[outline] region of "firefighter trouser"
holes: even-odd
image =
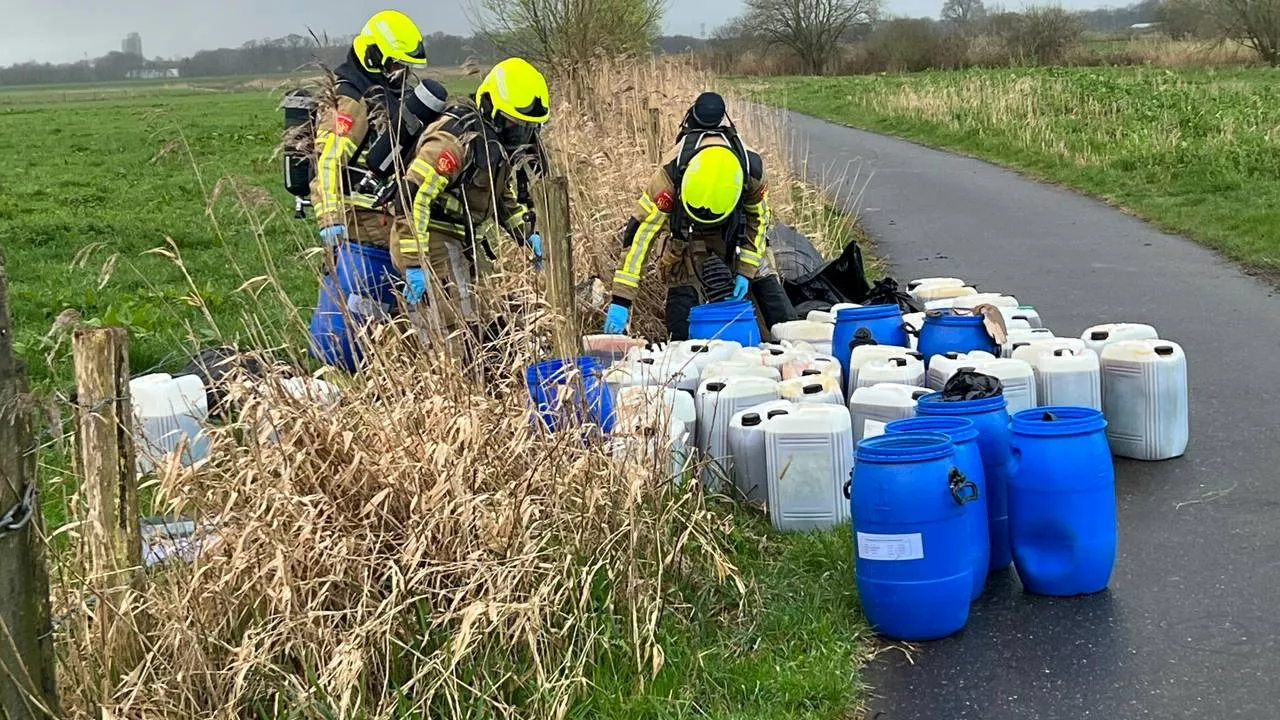
[[[660,262],[660,274],[667,287],[666,312],[666,326],[672,340],[689,340],[689,313],[694,306],[710,299],[719,299],[724,296],[705,287],[703,281],[705,266],[708,260],[723,258],[725,249],[721,239],[681,241],[669,237],[663,251]],[[795,319],[795,312],[776,273],[772,269],[772,252],[767,252],[755,278],[751,283],[749,296],[759,309],[767,328],[778,323]],[[732,283],[732,272],[729,279]]]
[[[474,322],[478,317],[472,277],[475,266],[465,250],[464,240],[433,231],[430,235],[428,248],[429,286],[428,296],[432,305],[430,309],[432,315],[443,329],[450,332],[460,329],[468,322]]]

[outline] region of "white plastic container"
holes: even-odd
[[[780,369],[747,360],[736,359],[712,362],[704,370],[704,374],[708,377],[722,376],[735,377],[761,377],[778,381],[782,380]]]
[[[603,367],[607,367],[615,362],[625,359],[636,348],[641,348],[645,345],[645,341],[624,335],[612,334],[585,335],[582,340],[582,346],[585,355],[595,358]]]
[[[782,531],[803,531],[832,528],[848,523],[850,504],[844,493],[844,487],[851,477],[854,447],[849,412],[844,406],[810,405],[790,414],[775,417],[764,425],[766,454],[768,510],[773,527]]]
[[[846,387],[850,389],[857,387],[857,380],[860,369],[871,361],[884,360],[894,357],[911,357],[914,351],[906,347],[886,345],[861,345],[853,348],[850,355],[849,368],[849,377],[844,379]]]
[[[898,384],[912,386],[923,386],[925,378],[925,366],[921,360],[912,356],[895,356],[887,359],[871,361],[862,367],[859,372],[855,388],[868,387],[883,383]]]
[[[1045,340],[1023,341],[1014,342],[1011,346],[1011,357],[1030,363],[1034,366],[1036,358],[1042,353],[1060,350],[1067,350],[1074,353],[1086,349],[1084,342],[1077,338],[1052,338]]]
[[[800,404],[831,404],[843,406],[844,402],[843,395],[838,380],[830,376],[820,374],[814,376],[802,377],[784,381],[779,384],[779,390],[782,398]]]
[[[767,491],[767,463],[765,445],[764,425],[775,417],[793,412],[797,406],[789,401],[778,400],[751,407],[734,415],[730,422],[728,438],[730,452],[733,457],[734,481],[739,492],[747,502],[766,502],[768,498]]]
[[[908,313],[903,316],[903,321],[906,326],[915,332],[908,332],[908,338],[910,349],[914,350],[918,349],[918,334],[922,330],[927,314],[923,312],[918,313]]]
[[[980,305],[989,304],[999,308],[1016,309],[1019,305],[1017,298],[999,293],[978,293],[956,298],[952,306],[955,309],[973,309]]]
[[[827,354],[831,354],[831,342],[835,327],[833,323],[819,322],[802,320],[789,322],[779,323],[772,327],[771,332],[775,340],[781,342],[807,342],[820,352]]]
[[[731,359],[743,349],[741,344],[735,341],[713,340],[691,340],[681,345],[677,350],[667,353],[666,357],[676,361],[687,360],[697,367],[699,372],[712,362]]]
[[[1031,360],[1036,376],[1038,402],[1043,406],[1072,406],[1085,407],[1102,410],[1100,359],[1094,351],[1086,349],[1057,348],[1038,352]],[[1025,349],[1015,350],[1015,356],[1023,353]]]
[[[202,430],[209,413],[206,391],[200,376],[186,375],[175,378],[167,374],[158,373],[138,377],[129,382],[133,413],[134,439],[136,450],[136,468],[139,473],[148,472],[158,465],[167,462],[170,455],[185,441],[179,461],[186,467],[204,458],[208,452],[208,439]]]
[[[1106,346],[1114,342],[1133,340],[1151,340],[1158,339],[1159,335],[1154,327],[1150,325],[1133,323],[1115,323],[1094,326],[1085,330],[1081,337],[1088,347],[1101,355]]]
[[[784,379],[793,379],[799,377],[811,377],[815,375],[825,375],[835,379],[838,387],[843,388],[843,374],[842,369],[837,359],[831,355],[815,354],[804,354],[797,357],[782,368]]]
[[[968,286],[954,287],[927,286],[918,288],[913,293],[918,301],[926,303],[939,300],[947,300],[977,294],[977,289]]]
[[[632,386],[621,388],[615,408],[615,419],[612,434],[615,456],[622,456],[627,453],[639,453],[644,457],[667,463],[669,472],[674,480],[682,479],[687,463],[690,446],[696,436],[696,412],[693,398],[688,393],[660,386]]]
[[[1108,423],[1107,434],[1114,455],[1141,460],[1155,461],[1179,457],[1186,451],[1189,438],[1189,410],[1187,364],[1184,352],[1180,346],[1170,341],[1146,339],[1114,342],[1106,346],[1101,355],[1103,411]]]
[[[816,310],[809,312],[806,318],[809,322],[818,322],[834,324],[836,321],[835,313],[830,311],[822,311]]]
[[[926,310],[927,311],[949,310],[953,307],[956,298],[943,298],[923,302]]]
[[[702,452],[707,462],[704,467],[703,482],[708,488],[719,489],[724,480],[732,478],[733,467],[728,445],[728,427],[734,415],[743,410],[779,398],[779,382],[762,378],[721,376],[704,380],[696,393],[697,425],[697,446]]]
[[[1038,406],[1036,377],[1032,366],[1023,360],[1007,359],[992,359],[978,364],[975,368],[978,372],[997,378],[1001,381],[1009,415]]]
[[[933,287],[940,288],[959,288],[968,285],[965,281],[959,278],[949,277],[927,277],[909,281],[907,285],[908,292],[913,294],[920,289]]]
[[[1014,320],[1026,320],[1032,328],[1038,328],[1043,327],[1043,323],[1039,314],[1034,307],[1026,305],[1022,305],[1015,308],[1001,307],[1001,312],[1007,322]]]
[[[916,387],[894,384],[880,384],[875,386],[858,388],[853,393],[848,404],[855,443],[866,437],[873,437],[883,434],[885,425],[895,420],[914,417],[918,399],[932,392],[929,388]]]
[[[932,357],[929,362],[925,385],[934,390],[941,391],[951,377],[963,367],[975,367],[981,363],[996,359],[993,354],[982,351],[974,351],[968,353],[950,352]]]
[[[654,361],[642,360],[640,364],[647,364],[651,366],[651,374],[654,379],[653,383],[682,390],[689,393],[695,393],[700,383],[701,369],[690,357],[679,357],[665,356]]]
[[[1007,340],[1002,346],[1002,357],[1009,358],[1015,345],[1022,343],[1044,340],[1050,340],[1056,337],[1050,329],[1046,328],[1034,328],[1030,329],[1015,329],[1007,331]]]
[[[733,358],[740,360],[779,369],[780,373],[782,367],[795,357],[798,351],[792,349],[792,347],[775,344],[766,344],[756,348],[744,348]]]
[[[840,310],[864,307],[860,304],[856,303],[838,303],[833,305],[830,312],[833,316],[838,314]]]

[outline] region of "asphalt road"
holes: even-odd
[[[1280,306],[1269,287],[1199,245],[1161,231],[1103,204],[989,165],[889,138],[794,115],[799,159],[808,157],[808,173],[856,207],[898,280],[952,274],[1035,305],[1050,329],[1076,337],[1090,324],[1119,321],[1148,322],[1186,349],[1191,377],[1191,446],[1185,458],[1161,463],[1117,462],[1120,549],[1110,590],[1094,597],[1047,599],[1025,594],[1011,572],[993,578],[961,635],[917,647],[909,662],[898,650],[884,651],[864,674],[873,695],[869,716],[889,720],[1076,720],[1280,718],[1280,391]]]

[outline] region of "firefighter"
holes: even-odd
[[[541,239],[534,229],[534,212],[518,198],[515,165],[522,153],[535,153],[538,129],[549,120],[550,104],[548,84],[541,73],[522,58],[509,58],[495,65],[472,98],[463,99],[446,108],[442,118],[425,129],[405,178],[409,233],[397,226],[391,248],[395,267],[404,274],[404,300],[412,307],[426,299],[429,286],[438,303],[438,317],[448,330],[474,319],[470,285],[476,274],[476,250],[495,258],[485,233],[496,223],[516,242],[531,251],[536,264],[542,257]]]
[[[703,93],[687,112],[676,146],[662,159],[662,166],[653,174],[637,210],[622,231],[622,244],[626,251],[613,280],[613,291],[604,326],[604,333],[624,333],[638,289],[644,263],[651,248],[664,233],[668,235],[659,260],[659,271],[667,287],[666,316],[667,330],[672,340],[689,339],[689,311],[698,303],[730,297],[739,301],[751,295],[761,306],[768,325],[792,319],[794,314],[784,293],[771,292],[782,288],[771,270],[762,270],[767,252],[765,237],[770,219],[763,159],[744,145],[726,112],[723,98],[714,93]]]

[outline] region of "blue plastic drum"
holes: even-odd
[[[917,349],[924,357],[926,368],[933,356],[951,352],[966,353],[976,351],[984,351],[999,356],[999,349],[995,342],[986,331],[982,317],[977,315],[931,314],[926,317],[918,339]]]
[[[354,372],[361,363],[362,353],[358,343],[358,332],[361,327],[386,316],[396,305],[395,291],[399,277],[388,250],[354,242],[346,242],[336,248],[334,271],[322,279],[317,305],[310,320],[310,350],[312,355],[322,362]]]
[[[752,347],[761,344],[761,336],[753,304],[748,301],[723,301],[695,306],[691,309],[689,319],[690,324],[689,335],[691,339],[737,341],[744,347]]]
[[[614,418],[612,400],[598,361],[590,357],[580,357],[573,360],[554,359],[538,363],[526,369],[526,381],[531,402],[543,426],[553,432],[577,425],[595,425],[605,432],[611,431]]]
[[[838,313],[832,340],[832,353],[841,364],[844,378],[851,378],[849,366],[853,340],[858,330],[863,328],[867,329],[877,344],[908,347],[908,340],[900,309],[897,305],[874,305],[865,307],[841,309]]]
[[[1113,461],[1105,432],[1106,422],[1100,411],[1079,407],[1046,407],[1017,412],[1012,421],[1012,469],[1008,490],[1009,526],[1013,558],[1021,582],[1028,591],[1042,595],[1067,596],[1099,592],[1108,586],[1117,550],[1117,517]]]

